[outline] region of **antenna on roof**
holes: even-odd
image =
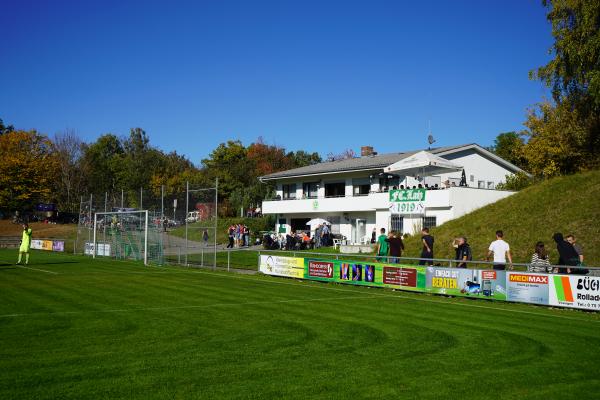
[[[429,125],[429,129],[428,140],[429,146],[428,150],[431,150],[431,145],[436,142],[436,141],[431,133],[431,124],[429,119],[428,123]]]

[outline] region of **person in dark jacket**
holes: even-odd
[[[564,266],[577,266],[579,259],[578,254],[572,244],[566,241],[561,233],[556,233],[553,235],[553,239],[556,243],[559,256],[558,264]],[[572,270],[571,268],[559,268],[559,273],[565,273],[570,274]]]
[[[472,252],[466,237],[462,236],[457,238],[456,241],[457,246],[455,252],[456,250],[456,255],[455,259],[462,262],[457,263],[457,268],[467,268],[468,266],[466,261],[472,261]]]

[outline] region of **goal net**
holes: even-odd
[[[86,243],[85,253],[94,257],[111,257],[117,259],[123,259],[143,261],[147,265],[151,263],[158,264],[163,264],[162,238],[163,230],[163,219],[160,215],[144,210],[121,210],[110,212],[99,212],[94,214],[93,225],[93,236],[91,242]]]

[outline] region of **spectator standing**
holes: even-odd
[[[457,268],[468,268],[467,261],[472,261],[472,251],[469,244],[467,242],[467,238],[463,236],[456,238],[457,245],[456,250],[456,255],[455,259],[461,262],[457,263]]]
[[[389,248],[387,240],[388,239],[386,235],[385,234],[385,228],[381,228],[380,233],[381,233],[377,241],[377,250],[376,252],[378,261],[386,261],[387,259]]]
[[[322,234],[322,243],[320,243],[324,246],[329,246],[329,240],[330,230],[328,225],[326,224],[323,225]]]
[[[422,243],[423,245],[420,257],[419,265],[434,265],[432,260],[434,256],[433,250],[434,248],[434,237],[429,234],[429,228],[426,227],[422,229]]]
[[[400,263],[399,257],[400,258],[402,254],[402,250],[404,250],[404,245],[400,233],[396,231],[391,231],[388,238],[386,240],[389,246],[390,263]]]
[[[498,270],[506,270],[506,260],[510,264],[512,264],[512,257],[509,244],[503,239],[503,231],[499,229],[496,233],[496,240],[491,243],[488,249],[487,258],[488,262],[493,254],[493,263],[494,261],[493,269]]]
[[[319,224],[316,229],[315,232],[314,239],[315,237],[315,248],[320,248],[321,246],[321,244],[322,224]]]
[[[550,263],[548,254],[546,250],[543,242],[540,241],[536,243],[535,250],[532,256],[530,265],[528,267],[528,272],[541,273],[552,273],[553,271]]]
[[[206,228],[203,233],[203,240],[206,248],[207,246],[208,248],[208,244],[209,236],[208,231]]]
[[[583,249],[580,245],[576,243],[576,239],[574,235],[570,234],[565,237],[566,241],[573,245],[574,248],[578,255],[579,263],[581,265],[583,265],[584,261]]]
[[[233,225],[229,225],[231,226],[228,229],[228,238],[229,242],[227,246],[227,248],[233,248],[234,246],[234,239],[235,229]]]
[[[373,230],[371,236],[371,244],[375,244],[377,240],[376,229],[377,228],[373,228]]]
[[[579,256],[573,245],[565,240],[562,233],[558,232],[553,235],[553,239],[556,243],[559,256],[558,264],[562,266],[577,266],[579,262]],[[573,270],[570,268],[559,268],[558,271],[560,273],[565,273],[570,274]]]

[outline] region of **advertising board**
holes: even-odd
[[[507,272],[507,300],[510,301],[527,303],[549,305],[549,274],[537,274],[521,272]]]
[[[376,287],[384,287],[421,292],[545,305],[550,305],[600,311],[600,277],[569,275],[562,275],[494,270],[480,270],[379,263],[365,261],[286,257],[260,255],[260,271],[266,274],[280,276]]]
[[[550,281],[550,297],[549,301],[550,305],[590,310],[600,310],[600,277],[569,275],[552,275]]]
[[[64,251],[64,241],[46,240],[32,239],[30,248],[35,250],[56,251]]]
[[[97,243],[97,250],[96,255],[99,256],[111,256],[111,245],[107,243]]]
[[[398,288],[405,290],[423,291],[426,285],[426,274],[425,267],[407,266],[399,266],[383,265],[383,283],[385,287]]]
[[[85,242],[84,253],[86,255],[93,255],[94,253],[94,244],[91,242]]]
[[[273,255],[261,255],[260,260],[259,271],[265,274],[295,278],[304,278],[304,258],[289,257],[285,257]]]
[[[52,244],[52,251],[59,252],[64,252],[64,241],[54,240]]]

